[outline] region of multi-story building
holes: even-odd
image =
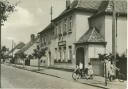
[[[98,58],[98,53],[103,54],[106,52],[106,48],[108,53],[112,53],[112,17],[113,19],[111,3],[113,1],[107,0],[97,0],[99,1],[93,0],[75,0],[71,3],[70,4],[70,0],[66,0],[66,8],[57,18],[53,19],[51,24],[46,27],[43,31],[39,32],[41,41],[40,44],[41,47],[47,50],[46,52],[47,60],[48,65],[59,67],[68,68],[73,68],[81,62],[83,63],[83,67],[89,63],[91,61],[97,60],[95,59]],[[127,23],[127,5],[126,1],[122,0],[120,1],[114,1],[115,10],[118,14],[117,26],[118,30],[118,45],[119,49],[127,50],[126,49],[126,32],[127,28],[126,29]],[[102,64],[98,66],[94,66],[100,69],[97,70],[97,74],[103,74],[103,71],[98,71],[102,69],[99,68],[104,68]],[[124,42],[125,46],[121,46],[122,42]],[[121,35],[125,34],[124,35],[124,36]],[[125,41],[121,41],[124,40],[125,40]]]

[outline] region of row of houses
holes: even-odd
[[[88,65],[89,61],[93,63],[95,69],[95,73],[99,75],[103,75],[103,64],[99,62],[98,58],[98,54],[111,53],[112,53],[113,36],[112,28],[113,22],[113,7],[115,11],[116,12],[115,25],[117,36],[117,44],[117,51],[120,55],[127,51],[126,50],[127,38],[126,40],[127,30],[127,1],[123,0],[94,0],[74,0],[71,4],[70,0],[66,0],[66,8],[57,18],[53,19],[49,25],[40,32],[36,35],[38,35],[35,43],[33,43],[33,44],[37,45],[33,47],[32,45],[25,51],[24,52],[28,54],[28,53],[32,53],[29,51],[31,50],[38,45],[41,49],[46,49],[46,56],[41,58],[42,65],[55,67],[59,68],[63,68],[70,69],[75,68],[81,61],[84,65]]]

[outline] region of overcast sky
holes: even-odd
[[[6,47],[11,47],[11,43],[13,39],[15,43],[23,42],[27,43],[30,39],[30,34],[35,34],[39,32],[45,28],[50,22],[50,8],[52,4],[53,6],[53,18],[54,18],[60,14],[65,8],[65,0],[20,0],[20,2],[16,8],[16,11],[10,15],[10,16],[6,22],[3,24],[5,24],[2,28],[2,44],[8,46]],[[18,1],[19,0],[8,0],[13,3],[14,3]]]

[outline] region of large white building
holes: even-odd
[[[90,62],[92,62],[96,69],[97,66],[96,74],[98,74],[102,75],[103,73],[103,65],[100,61],[95,58],[98,58],[99,53],[103,54],[107,52],[108,53],[112,53],[112,43],[113,45],[112,38],[112,21],[113,15],[112,5],[114,5],[115,9],[115,13],[116,11],[118,18],[114,21],[118,24],[114,25],[117,27],[117,51],[120,55],[126,51],[126,45],[127,39],[126,41],[127,29],[127,2],[124,0],[116,1],[104,0],[97,0],[99,1],[93,0],[75,0],[71,3],[70,4],[70,0],[66,0],[66,9],[56,18],[52,20],[52,23],[40,32],[39,31],[40,37],[40,44],[41,48],[47,49],[46,54],[47,59],[45,63],[46,63],[51,66],[63,68],[74,68],[80,62],[81,62],[85,65],[86,65]],[[113,2],[114,1],[114,4],[112,4]]]

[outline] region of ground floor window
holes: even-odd
[[[72,58],[72,46],[69,46],[69,58],[68,62],[71,62]]]
[[[55,52],[54,63],[71,63],[72,57],[72,47],[70,46],[69,45],[67,49],[66,46],[62,46],[58,47],[58,51],[56,47],[55,49]]]

